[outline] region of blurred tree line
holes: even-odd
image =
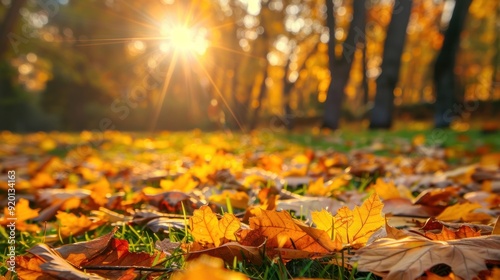
[[[454,121],[466,118],[477,109],[476,103],[492,104],[500,99],[500,56],[500,2],[487,0],[325,0],[154,0],[150,1],[128,0],[0,0],[0,128],[19,131],[61,129],[65,130],[152,129],[229,128],[249,130],[256,127],[289,128],[304,120],[322,122],[324,127],[336,129],[342,120],[364,120],[374,128],[390,128],[396,109],[398,116],[433,117],[422,112],[433,112],[436,127],[447,127]]]

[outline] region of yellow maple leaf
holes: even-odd
[[[197,242],[214,244],[217,247],[221,245],[223,237],[230,240],[235,240],[235,234],[240,228],[240,222],[234,215],[226,213],[220,221],[217,218],[216,214],[212,212],[211,208],[207,206],[203,206],[199,209],[194,211],[193,215],[189,220],[190,231],[193,237]]]
[[[464,203],[459,203],[448,207],[444,209],[442,213],[437,216],[436,219],[443,221],[453,221],[460,220],[475,209],[481,208],[481,205],[477,203],[472,203],[466,202]]]
[[[312,219],[317,228],[323,230],[328,233],[331,239],[333,240],[335,239],[335,235],[334,226],[335,220],[331,213],[327,211],[324,209],[320,210],[322,211],[312,211],[311,213]]]
[[[235,233],[240,229],[241,225],[240,221],[233,215],[231,214],[226,213],[219,222],[219,229],[224,237],[229,240],[236,240],[236,236]]]
[[[345,244],[350,244],[355,247],[359,247],[366,243],[373,232],[385,225],[385,221],[382,212],[383,204],[380,200],[377,194],[374,193],[367,199],[364,202],[360,207],[356,206],[352,211],[346,206],[340,208],[335,216],[325,210],[320,211],[322,212],[314,211],[311,213],[313,221],[319,229],[325,230],[333,240],[339,239]]]
[[[248,278],[244,274],[224,269],[224,262],[222,259],[213,257],[206,255],[202,255],[202,256],[192,261],[188,261],[186,270],[174,273],[170,279],[175,280],[241,280],[245,280]]]

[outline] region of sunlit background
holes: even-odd
[[[0,77],[4,81],[0,103],[5,108],[1,128],[20,131],[47,129],[79,130],[84,129],[116,129],[137,130],[206,128],[211,129],[232,128],[245,130],[249,128],[269,125],[272,116],[281,118],[289,109],[298,120],[313,121],[321,119],[330,79],[327,50],[328,29],[325,23],[325,1],[301,0],[154,0],[149,1],[129,0],[78,1],[74,0],[23,1],[16,23],[12,28],[9,44],[2,57]],[[449,21],[453,1],[435,0],[414,1],[403,55],[399,81],[394,93],[394,104],[404,112],[417,113],[417,117],[429,117],[435,97],[430,69],[442,42],[442,30]],[[494,101],[500,99],[499,16],[500,2],[488,0],[474,0],[470,8],[462,38],[455,72],[459,77],[465,100]],[[375,80],[379,75],[386,29],[391,17],[392,0],[367,1],[366,52],[356,51],[344,101],[343,112],[346,121],[364,121],[375,96]],[[352,14],[352,1],[335,0],[335,53],[340,57]],[[0,19],[5,20],[13,0],[0,0]]]

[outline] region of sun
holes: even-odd
[[[181,54],[193,54],[204,55],[209,45],[207,38],[206,39],[207,34],[206,30],[202,28],[196,28],[190,27],[183,25],[178,25],[164,24],[161,29],[161,32],[165,39],[160,45],[160,50],[164,52],[174,51]]]

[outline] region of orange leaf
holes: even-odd
[[[226,205],[226,198],[228,197],[232,206],[236,208],[242,209],[246,209],[248,207],[249,197],[247,193],[242,191],[238,192],[233,192],[228,190],[224,190],[221,194],[217,195],[213,195],[209,197],[209,200],[214,203],[220,205]]]
[[[178,272],[174,273],[170,279],[175,280],[196,280],[200,279],[223,280],[245,280],[248,278],[244,274],[224,269],[224,262],[222,259],[204,255],[195,260],[188,262],[186,271]],[[202,277],[203,274],[206,277]]]
[[[399,190],[398,190],[395,185],[392,181],[387,183],[381,178],[376,179],[376,183],[372,186],[377,194],[383,199],[385,200],[395,198],[400,198]]]
[[[329,235],[323,230],[309,227],[293,219],[288,212],[282,212],[270,211],[254,208],[255,217],[250,218],[250,230],[243,230],[240,234],[242,245],[258,246],[267,239],[266,247],[271,248],[283,248],[303,250],[308,252],[325,253],[331,252],[341,248],[338,242],[332,241]]]
[[[94,223],[87,217],[83,215],[79,217],[72,213],[68,213],[59,211],[56,215],[60,226],[59,231],[60,229],[60,234],[64,237],[75,236],[85,231],[91,230],[99,226],[99,223]]]
[[[441,214],[436,217],[437,220],[448,221],[453,221],[460,220],[475,209],[481,208],[481,205],[477,203],[473,203],[465,202],[466,203],[461,203],[450,206],[446,208],[445,209]]]
[[[16,218],[16,229],[22,231],[26,231],[35,232],[39,231],[39,227],[37,225],[31,224],[26,223],[26,221],[37,217],[40,209],[31,209],[29,206],[29,201],[23,198],[21,198],[16,204],[13,211],[10,211],[8,206],[13,206],[9,204],[5,209],[4,207],[4,217],[0,218],[0,225],[7,225],[11,222],[8,218]],[[14,214],[13,216],[10,214]]]
[[[236,232],[240,229],[241,225],[240,221],[234,216],[234,215],[226,213],[218,223],[218,225],[219,229],[224,237],[229,240],[236,240]]]
[[[426,232],[424,235],[432,240],[439,240],[444,241],[464,238],[471,237],[477,237],[482,235],[479,231],[476,231],[468,226],[464,225],[462,225],[459,229],[455,231],[451,230],[446,227],[443,227],[440,233],[436,234],[432,232]]]

